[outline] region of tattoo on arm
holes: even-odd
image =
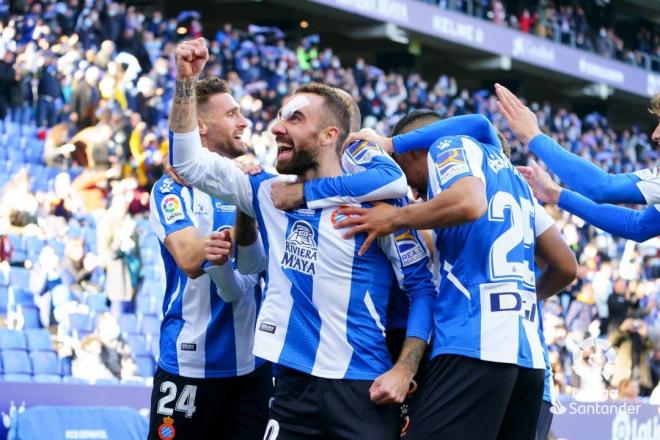
[[[422,358],[423,358],[427,344],[424,340],[414,337],[407,337],[404,342],[397,364],[398,364],[408,369],[414,374],[416,373]]]
[[[169,125],[171,131],[182,133],[193,131],[197,123],[196,118],[196,102],[195,87],[197,80],[196,78],[186,78],[184,79],[177,79],[175,83],[175,93],[170,112]]]

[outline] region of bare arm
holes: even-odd
[[[422,359],[426,348],[426,341],[413,337],[408,337],[405,341],[399,358],[393,368],[376,379],[370,388],[370,397],[373,402],[377,404],[388,404],[395,403],[400,404],[404,401],[406,396],[410,389],[410,385]]]
[[[197,229],[193,227],[187,227],[178,231],[172,233],[165,237],[164,244],[174,259],[178,267],[185,272],[189,278],[194,279],[204,274],[201,265],[205,258],[205,244],[204,239],[200,237]]]
[[[575,279],[577,275],[577,262],[574,253],[568,246],[561,235],[560,231],[553,225],[537,238],[535,251],[537,256],[546,263],[546,267],[536,281],[537,300],[544,300],[554,295],[572,283]]]
[[[177,133],[187,133],[193,131],[197,125],[195,97],[195,85],[198,77],[208,59],[208,51],[202,37],[198,39],[184,42],[177,45],[175,53],[176,71],[175,94],[170,111],[169,120],[169,126],[171,131]]]

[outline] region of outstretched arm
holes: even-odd
[[[510,91],[506,87],[496,84],[495,88],[498,99],[498,109],[507,121],[509,127],[520,141],[528,145],[531,151],[544,161],[550,170],[554,173],[570,188],[598,203],[647,203],[637,185],[640,177],[630,174],[623,174],[613,175],[606,173],[594,164],[566,150],[548,136],[543,134],[540,130],[536,115],[526,106]]]

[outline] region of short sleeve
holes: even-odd
[[[154,186],[150,198],[150,223],[159,240],[163,243],[167,236],[184,228],[194,226],[189,209],[192,203],[192,192],[183,186],[176,183],[169,178],[159,180]]]
[[[445,190],[454,184],[455,182],[464,177],[473,176],[479,178],[485,185],[485,177],[482,169],[483,157],[483,153],[481,148],[472,138],[453,136],[438,139],[431,147],[429,151],[429,159],[434,165],[435,169],[433,175],[437,185],[441,190]]]
[[[538,237],[548,230],[554,223],[554,221],[547,212],[538,202],[535,198],[534,200],[534,206],[535,236]]]

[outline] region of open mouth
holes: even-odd
[[[288,143],[278,142],[277,145],[277,159],[279,160],[283,159],[287,159],[293,156],[293,147],[292,145]]]

